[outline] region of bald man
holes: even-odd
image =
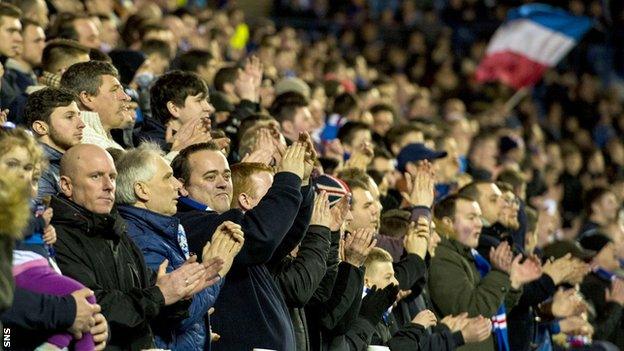
[[[80,144],[69,149],[61,159],[60,176],[61,195],[53,198],[51,206],[54,210],[53,223],[57,231],[56,257],[63,274],[72,277],[94,291],[95,295],[110,326],[109,350],[136,350],[155,347],[150,322],[159,321],[153,324],[160,328],[169,328],[188,315],[189,298],[206,286],[210,277],[217,273],[209,272],[201,264],[190,262],[169,274],[165,274],[166,262],[160,268],[157,274],[146,267],[142,253],[126,234],[124,221],[113,208],[115,197],[115,181],[117,173],[112,157],[102,148],[88,144]]]

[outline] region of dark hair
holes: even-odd
[[[30,128],[35,121],[41,121],[50,124],[50,116],[56,107],[64,107],[69,105],[76,100],[76,96],[70,91],[60,88],[47,87],[40,90],[36,91],[29,95],[24,108],[24,118],[27,122]]]
[[[358,103],[357,99],[353,94],[347,93],[343,93],[335,97],[333,105],[332,112],[336,113],[342,116],[346,116],[358,107]]]
[[[457,202],[461,200],[470,202],[474,202],[476,201],[468,197],[463,196],[460,194],[454,194],[445,197],[435,204],[433,208],[433,212],[434,218],[441,220],[445,217],[449,218],[454,219],[456,211],[456,206]]]
[[[172,59],[171,58],[171,49],[168,43],[162,40],[155,39],[151,39],[142,42],[141,47],[141,51],[146,55],[156,54],[168,60]]]
[[[583,203],[585,212],[588,217],[593,214],[592,208],[592,204],[597,201],[605,195],[611,192],[610,188],[599,186],[588,189],[585,193],[583,199]]]
[[[167,103],[171,101],[177,106],[184,106],[187,97],[202,94],[208,98],[208,89],[205,82],[196,74],[191,72],[186,72],[178,70],[174,70],[167,73],[158,78],[150,89],[150,102],[153,117],[165,124],[172,117],[167,107]]]
[[[396,143],[399,143],[402,138],[407,134],[413,132],[423,132],[419,128],[413,125],[409,124],[397,124],[389,129],[385,136],[386,145],[389,147]]]
[[[24,32],[28,26],[31,26],[40,27],[43,29],[42,25],[40,23],[30,19],[24,18],[26,19],[21,19],[22,28],[22,32]]]
[[[94,48],[90,48],[89,51],[89,57],[91,61],[100,61],[109,63],[113,63],[112,59],[109,55],[102,51],[98,49]]]
[[[79,40],[79,33],[75,30],[74,22],[79,19],[89,19],[87,15],[64,12],[58,14],[55,20],[51,25],[49,31],[50,37],[55,38],[62,38],[66,39]]]
[[[238,67],[224,67],[219,69],[215,75],[214,80],[214,86],[217,91],[223,92],[225,84],[229,83],[234,84],[238,76]]]
[[[301,94],[297,92],[291,91],[280,94],[276,97],[269,110],[272,116],[280,123],[287,121],[292,121],[296,113],[297,109],[308,106],[308,100]]]
[[[337,137],[341,142],[344,146],[345,144],[349,145],[351,144],[357,132],[363,130],[369,130],[369,126],[362,122],[355,122],[351,121],[346,123],[340,128],[338,132]]]
[[[56,39],[48,42],[45,47],[42,54],[42,69],[48,72],[55,73],[58,69],[58,64],[69,58],[75,57],[82,55],[89,54],[89,48],[85,47],[74,40],[62,39]]]
[[[496,181],[500,181],[509,184],[514,188],[518,188],[526,183],[524,176],[518,171],[511,169],[506,169],[499,174]]]
[[[408,211],[396,209],[388,211],[381,216],[379,233],[383,235],[394,237],[402,237],[407,234],[410,226],[410,217],[411,213]]]
[[[494,182],[486,180],[475,180],[459,189],[457,193],[457,194],[461,196],[472,200],[473,201],[478,201],[479,195],[478,185],[483,184],[493,184]]]
[[[184,71],[197,72],[200,66],[206,66],[209,60],[213,59],[213,55],[209,51],[197,49],[193,49],[183,54],[179,57],[179,69]]]
[[[148,33],[152,31],[169,31],[169,28],[162,24],[153,22],[151,21],[147,21],[149,22],[141,22],[138,30],[139,32],[139,37],[142,41]]]
[[[379,104],[373,105],[370,109],[371,114],[375,115],[376,114],[380,112],[390,112],[395,118],[395,111],[390,105],[381,103]]]
[[[386,148],[382,146],[376,146],[374,149],[374,158],[380,157],[381,158],[389,159],[393,159],[393,157],[390,151]]]
[[[181,180],[183,183],[187,183],[190,179],[191,171],[189,160],[191,156],[195,153],[206,150],[220,152],[220,150],[217,144],[211,141],[212,142],[200,143],[191,145],[180,151],[178,155],[175,157],[171,163],[172,168],[174,177]]]
[[[0,26],[2,23],[3,17],[8,17],[20,19],[22,16],[22,11],[17,7],[13,5],[6,3],[0,3]]]
[[[69,67],[61,77],[61,87],[71,90],[74,94],[78,95],[83,92],[93,96],[98,95],[100,86],[102,85],[102,76],[109,75],[117,78],[119,77],[117,69],[111,63],[100,61],[90,61],[86,62],[77,63]]]

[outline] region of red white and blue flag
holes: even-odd
[[[478,67],[476,73],[476,79],[481,82],[498,80],[505,84],[517,89],[533,85],[539,81],[546,69],[557,65],[560,60],[578,43],[583,36],[592,26],[592,20],[584,16],[575,16],[561,9],[543,4],[528,4],[509,11],[505,22],[499,27],[491,39],[484,58]]]

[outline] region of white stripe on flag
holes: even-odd
[[[530,59],[546,66],[555,66],[576,44],[575,40],[558,32],[552,30],[527,19],[523,19],[505,23],[496,31],[489,44],[487,50],[487,54],[508,51],[525,56]]]

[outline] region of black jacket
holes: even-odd
[[[602,278],[594,273],[590,273],[585,278],[581,285],[581,292],[589,302],[592,308],[590,315],[590,320],[596,333],[592,336],[594,340],[603,340],[612,342],[621,349],[624,349],[624,311],[622,306],[614,302],[607,302],[605,296],[605,291],[611,287],[610,281]]]
[[[200,253],[206,242],[210,240],[216,228],[225,221],[230,221],[240,224],[245,234],[245,244],[237,256],[222,288],[219,298],[214,306],[215,312],[211,319],[213,331],[221,336],[220,340],[212,345],[213,350],[250,350],[255,347],[282,350],[294,350],[295,346],[294,332],[288,311],[279,288],[265,265],[279,250],[284,256],[291,250],[286,250],[288,245],[280,245],[298,217],[302,199],[300,178],[290,173],[282,172],[275,175],[273,185],[255,208],[245,213],[238,209],[233,209],[220,214],[191,206],[183,201],[179,201],[177,216],[186,230],[190,251]]]
[[[111,338],[108,346],[108,350],[137,350],[154,347],[153,336],[149,321],[159,316],[164,305],[164,298],[160,290],[155,284],[156,275],[146,267],[142,253],[126,234],[124,221],[116,213],[109,215],[94,214],[70,201],[65,198],[53,197],[51,205],[54,211],[53,224],[56,228],[58,239],[55,245],[57,262],[63,274],[75,279],[94,291],[98,303],[109,324]],[[188,304],[181,303],[177,312],[174,305],[166,309],[168,313],[163,315],[158,319],[166,323],[167,317],[178,319],[186,316]]]
[[[0,316],[0,319],[6,328],[10,328],[11,341],[10,350],[18,350],[31,351],[43,343],[52,335],[59,332],[67,331],[72,325],[75,319],[76,313],[76,304],[74,299],[71,295],[63,296],[56,296],[36,293],[16,287],[14,294],[14,298],[12,306]]]
[[[289,256],[283,259],[279,264],[269,266],[280,287],[287,305],[289,309],[295,332],[297,346],[297,350],[310,350],[309,337],[306,322],[305,313],[303,308],[317,289],[326,271],[326,264],[330,241],[330,232],[328,228],[321,226],[310,226],[307,233],[299,247],[296,257]]]

